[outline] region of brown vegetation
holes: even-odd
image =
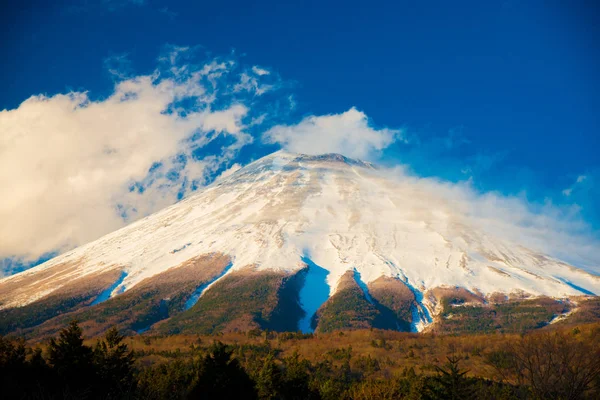
[[[206,284],[222,274],[230,263],[229,257],[221,254],[209,254],[191,259],[156,276],[146,279],[131,289],[99,304],[91,305],[98,295],[117,281],[122,270],[114,267],[105,272],[86,276],[65,285],[54,293],[23,307],[0,310],[0,334],[14,333],[29,338],[41,338],[53,335],[73,317],[79,321],[86,335],[99,335],[113,325],[130,335],[150,329],[162,334],[195,333],[207,334],[257,329],[295,332],[304,313],[299,303],[299,292],[303,285],[306,269],[292,275],[274,271],[257,271],[252,266],[226,274],[211,286],[191,309],[184,310],[185,303],[199,286]],[[600,299],[583,296],[569,300],[559,300],[545,297],[509,296],[497,293],[486,298],[479,293],[456,287],[438,287],[428,291],[423,295],[435,308],[434,322],[427,330],[436,333],[468,334],[489,333],[521,333],[547,327],[551,321],[564,326],[600,321]],[[320,332],[371,328],[410,331],[415,303],[415,293],[400,280],[383,276],[370,282],[365,290],[359,285],[360,277],[353,271],[348,271],[341,279],[335,293],[319,309],[313,321],[313,328]],[[40,285],[54,273],[63,273],[74,265],[64,265],[58,272],[55,267],[42,272]],[[18,291],[10,279],[2,288],[4,295]],[[574,310],[563,318],[554,318]]]
[[[460,287],[436,287],[426,292],[425,296],[433,300],[434,303],[446,300],[450,304],[454,305],[471,303],[480,304],[484,303],[483,297],[471,292],[464,288]]]
[[[444,400],[496,399],[510,400],[569,399],[596,399],[600,394],[600,323],[520,335],[504,335],[500,334],[457,336],[426,334],[421,335],[372,329],[313,334],[262,331],[234,332],[211,335],[137,336],[125,338],[112,328],[101,340],[83,340],[78,325],[72,321],[57,337],[31,347],[24,342],[0,337],[0,379],[4,398],[177,399],[216,398],[359,400],[380,399]]]
[[[398,324],[397,329],[403,331],[410,331],[410,326],[412,322],[412,308],[416,306],[414,293],[401,281],[397,279],[383,276],[368,284],[368,289],[371,296],[376,301],[382,306],[387,308],[393,312]],[[382,325],[376,323],[376,325]]]
[[[67,313],[76,311],[90,305],[100,293],[111,286],[120,275],[120,269],[111,269],[105,272],[88,275],[85,279],[78,279],[66,284],[51,294],[24,306],[0,310],[0,334],[6,334],[10,332],[20,335],[25,335],[34,327],[44,322]],[[12,280],[2,286],[5,294],[18,292],[13,286]],[[26,282],[22,282],[26,288],[32,286]]]
[[[280,359],[296,354],[312,363],[327,362],[334,368],[342,368],[347,363],[351,370],[368,371],[368,376],[377,391],[378,383],[405,374],[408,369],[417,374],[436,375],[436,367],[445,364],[447,355],[451,354],[461,359],[461,368],[469,371],[465,376],[482,378],[494,381],[503,380],[515,385],[525,385],[534,387],[539,379],[548,379],[563,370],[563,365],[570,365],[569,379],[557,378],[547,384],[547,388],[569,388],[570,383],[580,382],[579,387],[591,388],[600,383],[598,379],[600,354],[600,323],[594,323],[571,328],[561,328],[548,332],[535,332],[525,336],[510,334],[498,334],[455,336],[428,334],[416,334],[377,330],[357,330],[309,335],[254,331],[246,332],[232,332],[215,335],[179,335],[164,337],[138,336],[127,339],[127,344],[138,354],[140,363],[146,366],[169,361],[174,358],[192,354],[197,346],[211,343],[216,339],[224,343],[237,346],[243,349],[278,349],[275,353]],[[527,371],[532,366],[537,367],[536,371]],[[581,396],[560,398],[586,398]]]
[[[375,306],[367,300],[362,290],[355,279],[353,271],[347,271],[340,279],[336,291],[321,307],[317,312],[315,322],[317,332],[327,332],[344,329],[365,329],[373,326],[379,313]]]
[[[575,307],[572,314],[571,314],[566,318],[556,324],[564,326],[573,326],[579,324],[592,323],[600,320],[600,297],[595,297],[584,296],[572,299],[573,307]]]
[[[5,281],[0,286],[0,304],[9,303],[16,301],[23,295],[28,295],[33,292],[42,292],[59,287],[65,283],[73,283],[72,279],[69,275],[77,270],[78,266],[78,262],[65,262],[67,263],[58,264],[48,268],[37,270],[35,274],[30,271],[16,275]],[[53,286],[49,287],[47,283],[52,280]],[[57,281],[57,285],[54,284]]]
[[[297,322],[303,314],[297,300],[298,286],[297,276],[277,272],[255,271],[254,267],[248,267],[229,274],[220,279],[204,293],[192,308],[160,324],[157,328],[158,332],[167,334],[196,332],[201,333],[209,333],[256,329],[297,330]]]
[[[441,301],[442,308],[437,321],[431,329],[438,333],[470,334],[499,332],[504,333],[521,333],[545,327],[555,317],[568,311],[570,306],[563,302],[547,297],[534,298],[517,301],[506,301],[498,303],[474,304],[458,303],[454,297],[446,298]]]
[[[111,271],[110,279],[86,279],[79,291],[85,294],[85,301],[78,301],[75,307],[65,307],[63,302],[78,299],[68,293],[47,298],[24,307],[0,311],[0,318],[11,313],[22,320],[14,322],[20,330],[15,332],[15,328],[7,330],[28,337],[47,337],[53,335],[72,319],[79,320],[86,335],[97,335],[114,326],[130,334],[150,326],[154,323],[182,311],[185,302],[192,294],[196,288],[219,274],[230,262],[229,258],[220,254],[210,254],[191,259],[159,275],[146,279],[127,292],[109,299],[102,303],[90,306],[92,302],[102,290],[111,286],[118,278],[120,271]],[[38,317],[33,324],[24,325],[22,321],[29,315]],[[92,290],[84,284],[89,283],[104,282],[104,286]],[[73,285],[82,285],[82,280],[76,280]],[[50,310],[54,310],[52,315],[44,315]],[[6,326],[1,322],[0,326]]]

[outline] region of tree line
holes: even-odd
[[[122,335],[113,327],[91,347],[85,344],[81,329],[74,320],[48,343],[46,348],[30,347],[22,340],[0,337],[0,399],[258,399],[262,400],[339,399],[421,399],[425,400],[444,399],[600,399],[600,351],[597,340],[580,340],[575,333],[553,332],[525,336],[486,353],[485,358],[488,365],[495,370],[498,379],[492,380],[474,376],[461,367],[462,356],[454,351],[430,373],[418,373],[412,368],[406,368],[399,374],[382,378],[374,374],[381,368],[377,359],[361,355],[351,366],[352,349],[335,351],[336,363],[328,359],[312,361],[303,358],[296,352],[285,357],[267,343],[263,346],[243,344],[229,345],[216,341],[206,346],[192,345],[191,355],[147,365],[126,344]]]

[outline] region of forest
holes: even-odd
[[[580,326],[518,334],[454,335],[414,334],[372,329],[334,332],[323,334],[281,333],[257,330],[216,335],[124,336],[113,327],[101,337],[85,339],[77,321],[72,321],[55,337],[34,344],[12,337],[0,337],[0,397],[4,399],[312,399],[559,399],[600,399],[600,324],[585,324]]]

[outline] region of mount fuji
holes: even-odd
[[[172,206],[28,270],[0,280],[0,334],[14,332],[36,337],[50,334],[68,318],[77,318],[90,333],[99,333],[114,325],[133,333],[151,332],[172,333],[259,329],[319,331],[373,327],[411,331],[425,331],[452,317],[450,310],[473,305],[481,309],[499,304],[530,303],[554,310],[540,320],[542,325],[564,316],[580,301],[600,293],[600,276],[495,234],[473,224],[451,201],[435,191],[395,179],[372,164],[335,154],[313,156],[280,151],[258,160]]]

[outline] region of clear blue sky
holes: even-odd
[[[579,204],[584,219],[596,230],[600,229],[600,155],[600,7],[596,1],[296,1],[215,1],[105,0],[80,2],[27,0],[3,5],[0,15],[2,61],[0,79],[0,109],[13,109],[31,95],[87,91],[93,99],[109,95],[114,85],[104,61],[110,56],[127,54],[132,69],[139,73],[151,73],[163,45],[201,46],[204,52],[219,55],[234,51],[249,65],[265,66],[289,83],[297,105],[295,116],[341,113],[354,106],[365,113],[375,125],[403,129],[410,142],[393,144],[383,154],[381,163],[407,163],[416,175],[433,176],[455,181],[470,177],[478,190],[523,195],[532,203]],[[245,153],[247,158],[265,151],[258,145]]]

